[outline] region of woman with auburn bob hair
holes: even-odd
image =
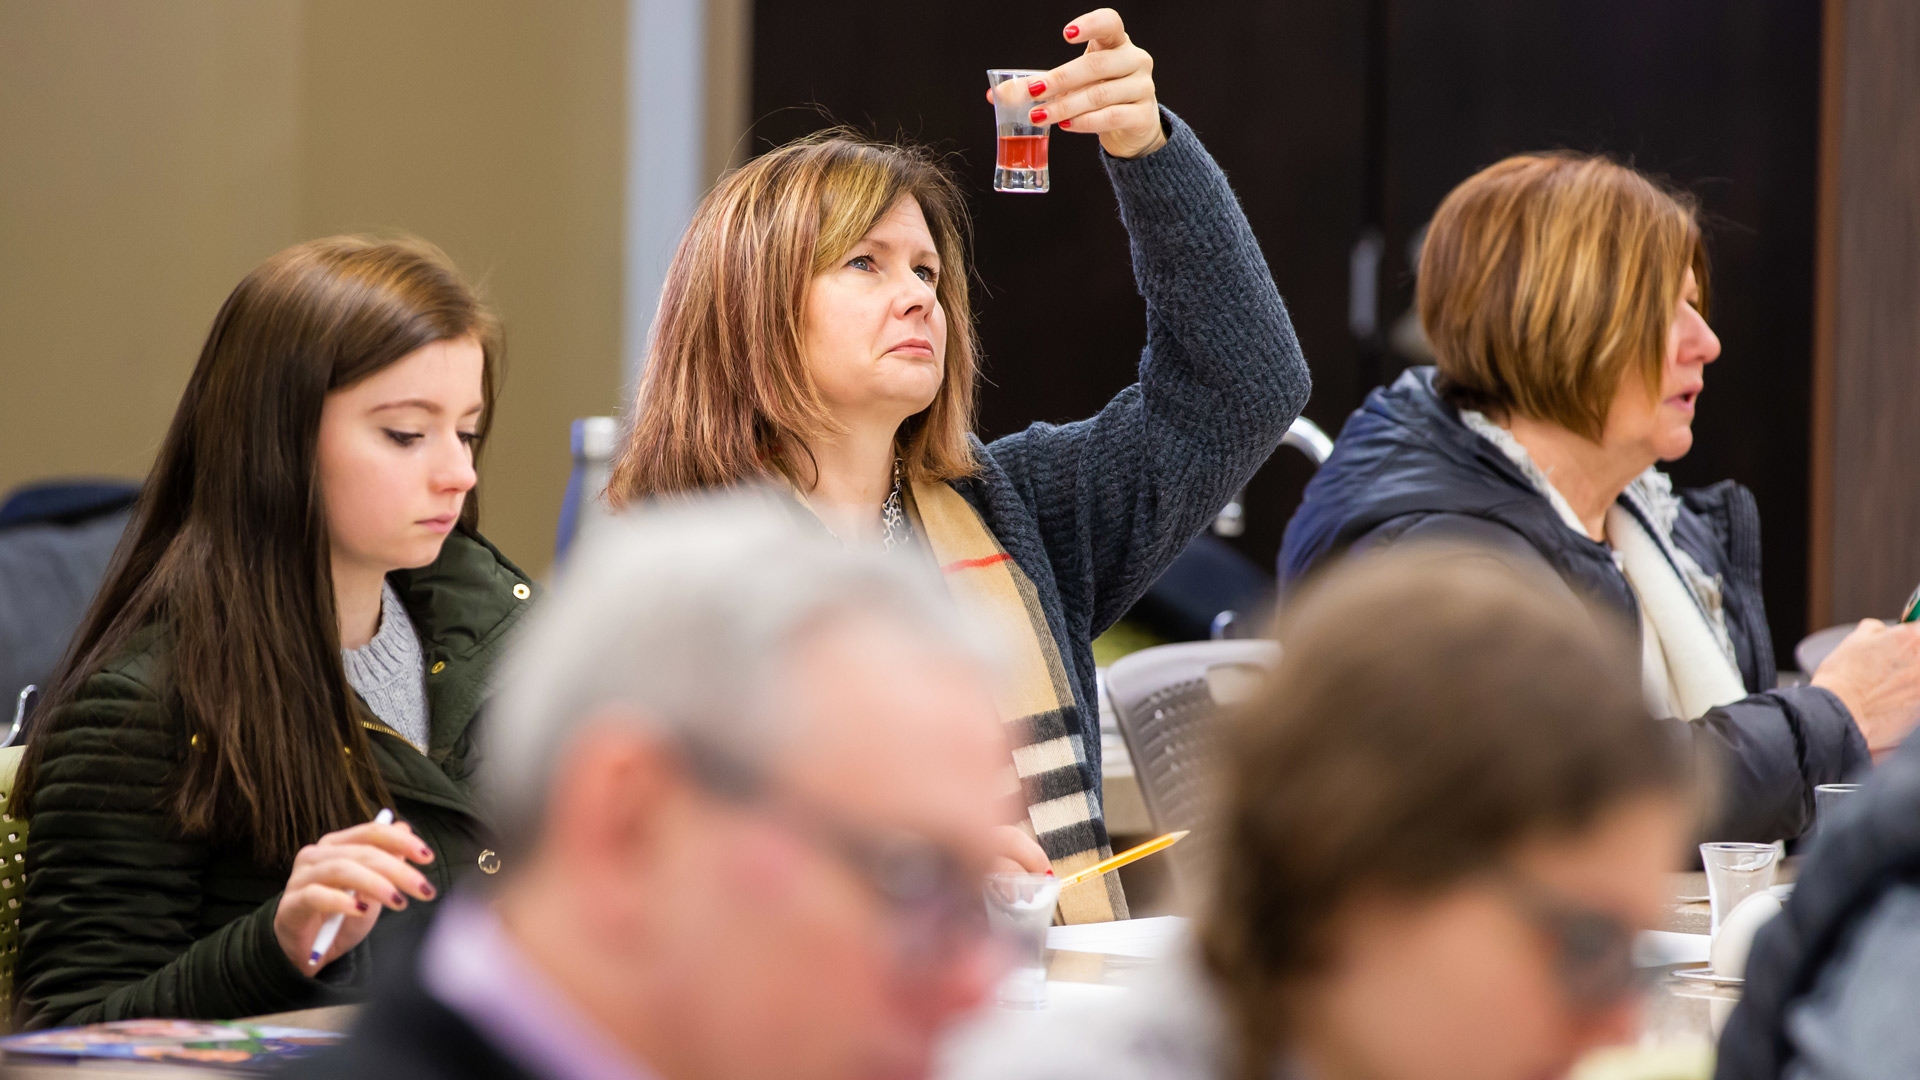
[[[14,811],[30,817],[15,1019],[30,1028],[140,1017],[227,1019],[352,1000],[403,929],[465,869],[495,859],[469,793],[474,721],[495,656],[532,596],[530,580],[476,533],[475,458],[492,414],[499,336],[496,320],[441,253],[422,244],[332,238],[288,248],[245,277],[217,314],[114,563],[30,731]],[[345,918],[330,948],[314,951],[324,921]]]
[[[985,446],[971,431],[976,372],[961,196],[953,180],[921,153],[829,131],[771,151],[726,177],[702,203],[670,269],[642,382],[608,491],[616,505],[708,487],[768,481],[787,486],[830,535],[847,544],[877,544],[934,559],[956,597],[998,628],[1014,663],[1001,703],[1027,813],[1000,838],[1008,863],[1069,873],[1109,851],[1099,800],[1100,766],[1092,638],[1121,616],[1271,453],[1306,399],[1310,381],[1287,315],[1231,188],[1189,128],[1156,104],[1150,57],[1128,39],[1118,14],[1103,8],[1069,24],[1063,37],[1088,51],[1029,83],[1035,121],[1099,136],[1149,315],[1139,380],[1088,421],[1038,425]],[[1110,875],[1062,897],[1066,918],[1082,922],[1125,914],[1117,882]]]
[[[1349,420],[1288,529],[1279,563],[1283,580],[1297,579],[1341,553],[1430,538],[1469,542],[1540,569],[1619,611],[1638,629],[1643,693],[1656,715],[1682,720],[1695,745],[1724,759],[1727,780],[1718,817],[1706,825],[1705,839],[1768,841],[1799,836],[1810,822],[1813,786],[1849,776],[1906,735],[1920,706],[1920,628],[1863,623],[1813,675],[1812,686],[1779,689],[1761,591],[1758,517],[1752,494],[1733,481],[1678,493],[1656,465],[1685,455],[1706,367],[1720,355],[1720,343],[1705,319],[1706,253],[1694,205],[1628,168],[1595,156],[1563,153],[1517,155],[1477,173],[1446,196],[1429,226],[1419,265],[1417,306],[1438,366],[1414,369],[1368,398]]]

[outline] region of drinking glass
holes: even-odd
[[[1860,789],[1861,785],[1852,783],[1818,784],[1814,790],[1815,802],[1815,815],[1813,823],[1813,830],[1816,837],[1824,833],[1829,823],[1842,804]]]
[[[1774,881],[1781,852],[1775,844],[1715,842],[1700,844],[1700,851],[1707,878],[1710,909],[1710,934],[1717,934],[1724,919],[1748,897],[1769,888]]]
[[[993,94],[997,128],[996,163],[992,187],[998,192],[1043,193],[1049,190],[1048,149],[1048,126],[1030,123],[1030,111],[1036,103],[1026,88],[1032,79],[1044,75],[1043,70],[993,69],[987,72]]]
[[[1044,1009],[1047,1001],[1044,958],[1045,942],[1060,890],[1059,879],[1051,875],[1024,873],[996,873],[986,877],[985,896],[990,925],[1011,953],[1015,964],[999,986],[998,1003],[1006,1009]]]

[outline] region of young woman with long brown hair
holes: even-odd
[[[1099,136],[1149,313],[1140,379],[1091,420],[1065,425],[1040,424],[986,446],[971,433],[977,364],[967,284],[963,199],[951,178],[922,154],[834,132],[772,150],[724,179],[700,206],[669,272],[641,387],[608,491],[616,505],[705,487],[769,481],[789,486],[829,533],[848,544],[879,544],[933,559],[957,597],[1000,629],[1013,669],[1001,701],[1026,814],[1001,832],[1004,857],[1031,869],[1077,870],[1109,850],[1102,812],[1092,638],[1120,617],[1273,451],[1306,400],[1310,380],[1284,308],[1233,191],[1191,130],[1157,105],[1149,55],[1131,42],[1117,13],[1105,8],[1075,20],[1062,35],[1087,53],[1016,89],[1034,98],[1034,120]],[[1067,891],[1061,907],[1071,921],[1110,918],[1126,910],[1112,875]]]
[[[351,997],[396,923],[418,915],[461,869],[495,858],[468,794],[472,721],[501,640],[531,599],[531,581],[475,532],[475,457],[490,420],[500,345],[496,320],[442,254],[424,245],[336,238],[290,247],[245,277],[217,315],[114,564],[31,729],[15,803],[30,819],[15,1016],[27,1027],[145,1016],[225,1018],[313,1006]],[[318,930],[330,915],[346,917],[332,948],[312,957]],[[396,812],[394,825],[370,821],[382,807]]]

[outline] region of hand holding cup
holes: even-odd
[[[1166,142],[1158,107],[1151,55],[1130,40],[1120,15],[1109,7],[1084,14],[1062,30],[1065,40],[1086,46],[1083,55],[1035,77],[1027,89],[1035,100],[1031,115],[1034,123],[1050,123],[1065,131],[1097,134],[1106,152],[1117,158],[1134,158],[1157,150]]]

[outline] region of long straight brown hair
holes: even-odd
[[[238,844],[268,864],[282,864],[325,832],[365,820],[388,796],[355,713],[341,658],[327,528],[317,470],[318,431],[324,399],[434,342],[473,337],[484,352],[481,440],[492,415],[500,343],[497,321],[442,252],[422,242],[337,237],[297,245],[272,257],[238,284],[216,317],[109,573],[53,681],[28,740],[15,798],[29,816],[47,741],[90,678],[125,653],[137,637],[159,623],[172,641],[161,690],[165,707],[181,711],[192,746],[178,771],[171,810],[184,833]],[[477,519],[477,501],[469,492],[460,524],[471,531]]]
[[[780,476],[807,490],[815,480],[808,444],[837,430],[802,357],[802,311],[811,279],[844,257],[903,195],[916,199],[926,219],[942,265],[935,293],[948,319],[944,379],[930,407],[903,423],[895,443],[909,480],[952,480],[977,471],[968,439],[973,426],[977,349],[969,304],[965,202],[951,176],[925,151],[866,139],[843,128],[811,135],[764,154],[723,179],[700,204],[668,271],[627,435],[612,467],[607,497],[615,508],[639,499]]]

